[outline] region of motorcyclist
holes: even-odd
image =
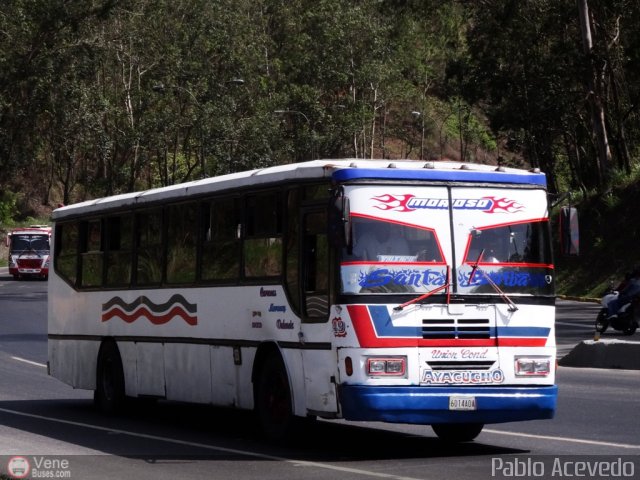
[[[621,307],[630,302],[632,298],[640,293],[640,267],[636,267],[630,273],[623,283],[619,288],[618,296],[607,304],[608,314],[608,319],[615,319]]]

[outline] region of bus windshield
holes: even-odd
[[[548,222],[544,220],[501,225],[472,229],[468,236],[464,262],[459,270],[458,281],[458,291],[462,293],[496,293],[495,288],[491,286],[492,280],[504,293],[515,293],[552,295],[553,267],[550,248]]]
[[[27,251],[44,252],[49,251],[49,236],[42,234],[20,234],[11,236],[11,252],[23,252]]]
[[[345,187],[348,200],[348,220],[345,224],[345,244],[340,253],[341,294],[412,294],[423,295],[431,292],[442,301],[442,295],[465,295],[500,296],[505,294],[553,296],[554,268],[551,258],[549,225],[544,189],[510,189],[501,187],[457,185],[362,185]]]
[[[352,230],[353,239],[350,248],[343,248],[341,259],[342,293],[424,293],[446,282],[446,264],[443,259],[443,254],[436,233],[433,229],[394,222],[372,217],[353,215]]]
[[[504,225],[472,230],[469,236],[465,263],[473,263],[477,261],[481,263],[534,266],[542,266],[551,264],[551,254],[548,248],[546,222],[530,222]]]

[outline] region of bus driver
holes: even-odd
[[[395,231],[392,224],[380,222],[369,222],[371,223],[361,224],[353,249],[353,255],[359,259],[373,261],[407,261],[416,258],[410,253],[410,249],[406,239],[399,235],[400,231]]]

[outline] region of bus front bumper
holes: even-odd
[[[343,418],[349,420],[420,424],[457,423],[496,423],[553,418],[556,407],[558,386],[500,387],[453,387],[385,386],[339,385],[339,396]],[[459,410],[455,405],[456,399],[472,399],[473,410],[468,405]]]

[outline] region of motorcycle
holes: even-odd
[[[610,325],[615,330],[621,331],[626,335],[633,335],[639,326],[640,316],[640,295],[636,295],[623,305],[613,317],[609,317],[608,310],[608,306],[610,302],[617,299],[619,295],[619,291],[610,291],[602,298],[601,303],[603,307],[597,315],[595,328],[600,333],[604,333]]]

